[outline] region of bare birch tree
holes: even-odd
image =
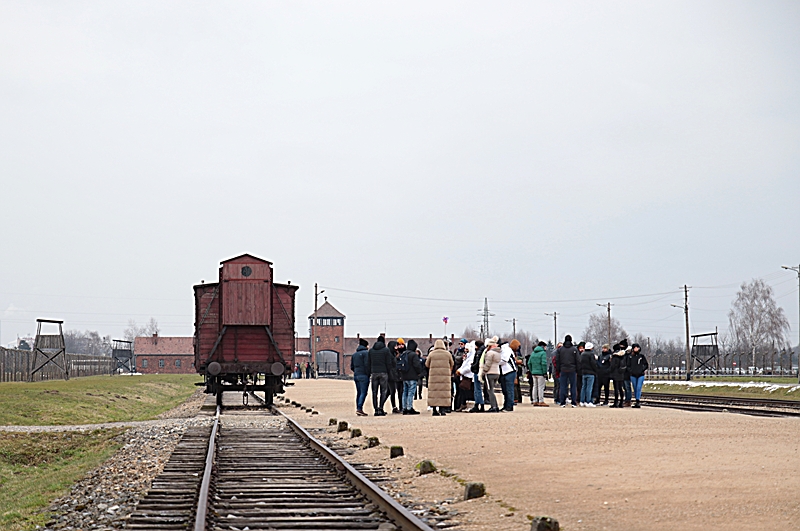
[[[585,330],[583,331],[582,340],[593,343],[598,346],[607,343],[612,344],[628,337],[627,333],[617,319],[612,316],[610,330],[607,314],[603,313],[597,313],[589,316],[589,321]]]
[[[123,333],[126,340],[133,342],[136,337],[150,337],[159,333],[160,331],[157,320],[151,317],[148,323],[139,327],[134,319],[130,319],[128,322],[128,326]]]
[[[778,349],[787,344],[787,339],[790,328],[783,309],[777,305],[772,288],[761,279],[754,279],[749,283],[743,283],[731,307],[729,314],[730,331],[738,348],[751,354],[752,365],[756,366],[756,353],[758,349],[767,348],[772,342]]]

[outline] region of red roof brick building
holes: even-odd
[[[360,333],[353,337],[345,337],[344,325],[346,317],[326,300],[323,305],[317,309],[317,324],[315,332],[316,340],[316,354],[318,373],[323,376],[352,375],[350,368],[350,360],[359,345]],[[312,345],[309,337],[297,337],[295,345],[295,359],[303,368],[306,362],[311,362]],[[420,350],[424,353],[433,345],[435,340],[440,338],[432,335],[423,338],[402,336],[406,342],[412,338],[416,341]],[[370,346],[377,340],[377,336],[363,338],[368,341]],[[309,330],[311,330],[313,321],[313,314],[308,316]],[[398,338],[392,337],[386,337],[387,342]],[[451,342],[456,339],[451,335]]]
[[[134,351],[137,372],[149,374],[166,373],[174,374],[179,373],[192,374],[196,373],[194,365],[194,358],[193,337],[163,337],[155,334],[151,337],[136,337],[134,341]]]

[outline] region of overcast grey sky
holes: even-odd
[[[507,318],[542,337],[552,338],[552,311],[560,312],[559,333],[580,334],[597,303],[614,302],[614,313],[629,331],[674,338],[683,332],[680,285],[691,285],[692,333],[727,327],[727,311],[740,282],[762,276],[772,285],[798,337],[797,277],[779,266],[800,263],[800,5],[796,2],[58,2],[0,2],[0,178],[1,182],[0,313],[3,344],[34,331],[36,317],[63,318],[68,328],[91,329],[119,338],[129,318],[142,322],[154,316],[167,336],[192,334],[192,284],[215,279],[219,261],[246,252],[273,261],[277,280],[299,283],[297,318],[301,335],[313,306],[313,282],[325,287],[331,302],[348,316],[348,333],[401,335],[443,333],[442,315],[451,317],[448,333],[476,324],[484,296],[489,298],[495,331],[511,330]],[[453,301],[390,298],[340,291],[336,289]]]

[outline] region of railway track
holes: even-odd
[[[268,418],[257,427],[237,425],[236,420],[221,416],[218,408],[213,427],[185,434],[163,471],[127,523],[127,528],[147,531],[180,529],[247,531],[270,530],[314,530],[359,529],[418,531],[431,531],[430,527],[393,499],[361,473],[291,419],[273,408],[272,415],[265,411],[258,413],[261,419]]]
[[[648,392],[642,392],[642,406],[659,407],[704,412],[724,412],[766,417],[800,417],[800,401],[753,398],[741,398],[706,395]],[[522,387],[524,398],[529,391],[527,384]],[[553,398],[552,389],[544,393],[549,398]]]

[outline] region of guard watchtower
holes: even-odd
[[[29,379],[32,381],[35,374],[49,364],[51,364],[58,368],[63,374],[65,380],[69,380],[69,362],[67,358],[63,333],[63,321],[57,320],[37,319],[37,333],[34,341],[33,354],[33,369],[30,374]],[[53,324],[58,326],[58,334],[42,334],[42,323]],[[40,355],[44,360],[39,364]]]
[[[717,373],[719,369],[719,357],[718,332],[692,335],[691,362],[694,367],[694,373],[704,369],[713,374]],[[690,366],[689,370],[692,370]]]
[[[112,347],[112,355],[114,366],[113,373],[118,371],[121,373],[126,371],[131,374],[135,372],[135,361],[133,347],[133,342],[124,340],[113,340]]]

